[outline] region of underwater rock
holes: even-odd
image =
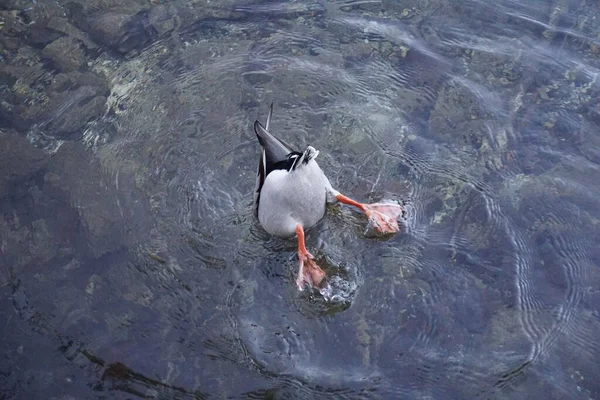
[[[31,231],[32,235],[32,239],[29,244],[29,252],[33,258],[42,262],[46,262],[55,257],[58,253],[60,244],[57,236],[48,226],[47,222],[43,219],[39,219],[32,222]]]
[[[150,23],[156,31],[158,36],[162,36],[162,35],[172,31],[180,24],[180,18],[178,10],[173,6],[162,5],[158,5],[151,10],[148,17]]]
[[[131,240],[143,240],[150,229],[148,225],[148,204],[137,193],[131,176],[123,171],[115,178],[103,173],[99,160],[85,149],[81,143],[68,141],[61,146],[48,164],[48,171],[44,177],[43,191],[51,197],[70,205],[78,214],[86,234],[87,247],[94,257],[99,257],[106,253],[126,247],[131,244]]]
[[[0,157],[0,199],[9,193],[9,188],[12,184],[23,181],[28,179],[45,166],[48,160],[47,155],[41,150],[35,147],[28,142],[26,138],[11,130],[7,131],[0,130],[0,149],[2,149],[2,157]]]
[[[28,0],[4,0],[0,5],[0,10],[7,10],[24,8],[32,3]]]
[[[64,256],[70,252],[70,238],[74,233],[72,228],[65,229],[65,224],[73,220],[69,216],[74,214],[68,207],[58,207],[37,185],[48,164],[49,157],[46,153],[32,145],[26,138],[14,131],[0,131],[0,146],[4,151],[0,161],[0,196],[3,206],[3,214],[0,218],[0,241],[3,262],[15,268],[32,263],[46,263],[54,258]]]
[[[80,133],[87,122],[102,116],[106,107],[106,97],[101,95],[97,95],[97,87],[87,86],[83,86],[65,96],[59,96],[58,106],[53,109],[49,116],[49,121],[47,127],[49,133],[58,138],[68,139],[71,135]]]
[[[73,142],[65,142],[57,152],[49,164],[49,169],[44,178],[44,191],[52,197],[71,205],[77,212],[88,234],[87,239],[93,254],[99,255],[117,248],[121,245],[121,233],[117,223],[121,218],[118,212],[115,212],[118,207],[115,203],[114,195],[107,186],[102,184],[102,179],[98,162],[87,153],[81,144]]]
[[[81,129],[90,121],[103,115],[106,105],[106,98],[109,92],[106,81],[100,76],[90,72],[83,73],[74,71],[64,74],[60,73],[56,75],[45,67],[41,62],[34,49],[27,47],[19,49],[19,55],[11,60],[10,64],[0,67],[0,81],[6,82],[10,89],[0,95],[0,115],[2,119],[2,125],[7,128],[13,128],[24,132],[30,129],[32,125],[37,124],[42,130],[47,130],[46,134],[61,139],[69,139],[76,133],[80,133]]]
[[[62,33],[71,38],[76,39],[82,43],[86,48],[91,50],[95,49],[99,46],[90,39],[88,35],[77,28],[70,23],[66,18],[67,17],[53,17],[48,21],[47,26],[49,28]]]
[[[128,7],[124,3],[121,9],[113,9],[109,12],[106,10],[100,10],[88,4],[69,3],[70,19],[82,30],[88,33],[93,40],[121,54],[126,54],[135,49],[140,49],[144,47],[157,37],[157,32],[151,24],[148,17],[148,12],[141,4]]]
[[[221,0],[218,7],[210,7],[210,0],[204,0],[205,4],[200,4],[199,0],[192,8],[189,4],[177,2],[162,2],[165,4],[156,4],[149,10],[148,17],[149,23],[156,32],[158,36],[162,36],[176,30],[185,35],[197,35],[212,25],[215,20],[227,20],[229,21],[244,17],[244,13],[239,11],[235,11],[235,7],[243,7],[247,3],[251,4],[252,2],[236,0]]]
[[[13,36],[16,31],[25,33],[18,36],[19,41],[29,44],[38,48],[51,42],[60,37],[61,33],[49,27],[48,22],[54,18],[60,17],[64,15],[64,10],[58,2],[45,1],[31,2],[21,2],[15,1],[6,8],[10,11],[5,13],[3,20],[8,20],[13,32],[8,31],[9,35]]]
[[[44,67],[35,49],[26,45],[19,45],[18,51],[10,51],[4,59],[5,63],[0,63],[0,78],[5,89],[0,92],[0,126],[26,131],[32,123],[29,111],[38,114],[37,110],[44,107],[48,100],[46,91],[51,75]]]
[[[54,65],[62,72],[69,72],[79,69],[85,62],[85,54],[80,42],[76,39],[68,37],[62,37],[47,45],[42,52],[43,55],[51,59]]]
[[[18,216],[14,212],[10,214],[8,212],[0,216],[0,234],[2,250],[2,261],[4,265],[13,267],[20,264],[25,264],[31,261],[31,257],[28,252],[31,241],[31,232],[27,227],[20,223]],[[2,273],[5,274],[0,280],[9,280],[9,272],[7,268],[1,268]]]
[[[4,58],[9,54],[11,50],[18,50],[20,39],[24,37],[24,32],[26,31],[26,27],[18,17],[16,13],[9,11],[0,11],[0,21],[2,22],[0,40],[0,50]]]
[[[479,149],[481,145],[487,117],[487,111],[483,102],[479,98],[466,88],[451,82],[444,84],[440,91],[435,105],[429,116],[429,128],[431,134],[439,137],[450,136],[455,138],[464,144]]]

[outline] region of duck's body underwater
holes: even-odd
[[[325,215],[326,203],[340,202],[357,207],[366,214],[371,225],[381,233],[393,233],[399,231],[398,218],[402,212],[402,206],[395,204],[365,204],[359,203],[343,195],[333,188],[328,179],[315,160],[319,152],[309,145],[303,152],[295,151],[287,144],[273,135],[269,131],[273,108],[272,104],[264,127],[256,120],[254,124],[254,129],[263,150],[259,161],[254,201],[254,212],[263,228],[271,235],[286,237],[296,234],[298,241],[299,271],[296,282],[301,291],[306,283],[312,286],[319,286],[325,275],[305,246],[304,230],[313,226]]]

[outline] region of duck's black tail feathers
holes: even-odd
[[[266,123],[266,128],[259,121],[255,121],[254,126],[255,133],[266,154],[266,164],[276,164],[287,159],[291,153],[295,151],[286,143],[272,134],[268,131],[272,117],[273,105],[272,102]]]

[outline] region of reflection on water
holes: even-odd
[[[438,398],[598,398],[600,339],[598,221],[600,142],[600,33],[599,5],[593,2],[527,1],[410,2],[360,1],[282,2],[228,0],[222,2],[188,1],[12,1],[0,6],[0,199],[0,284],[1,398]],[[382,240],[365,236],[366,219],[352,208],[330,206],[326,218],[307,233],[307,243],[331,279],[327,294],[298,292],[294,283],[296,268],[295,241],[269,237],[252,217],[251,204],[259,147],[251,127],[273,99],[277,107],[272,130],[295,146],[310,144],[321,151],[320,162],[335,187],[360,201],[398,200],[406,205],[403,233]]]

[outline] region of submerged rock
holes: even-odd
[[[113,9],[109,12],[84,4],[73,3],[69,4],[69,8],[71,20],[81,29],[89,34],[93,40],[106,46],[113,50],[122,54],[126,54],[135,49],[140,49],[147,45],[157,37],[157,33],[149,21],[148,15],[148,11],[144,9],[144,5],[133,2],[132,7],[128,7],[123,9]]]
[[[98,88],[91,86],[83,86],[65,96],[59,96],[58,107],[54,107],[49,116],[48,128],[51,134],[53,133],[55,137],[68,138],[72,134],[81,133],[82,129],[86,123],[103,115],[106,105],[106,97],[102,95],[98,95]]]
[[[87,236],[86,240],[91,254],[96,257],[129,245],[133,237],[135,241],[143,239],[149,230],[146,207],[148,206],[146,201],[141,201],[136,194],[135,186],[132,182],[133,178],[123,171],[115,178],[103,175],[99,160],[86,151],[83,145],[76,142],[65,142],[48,165],[48,171],[44,177],[43,191],[52,197],[72,206],[79,216]],[[116,191],[121,184],[121,190]]]
[[[0,114],[4,126],[25,132],[35,124],[45,131],[47,135],[62,139],[69,139],[75,134],[79,134],[88,122],[102,116],[105,110],[108,87],[106,81],[98,75],[88,72],[72,72],[55,74],[44,66],[33,48],[26,47],[19,50],[19,56],[12,59],[10,64],[0,67],[0,79],[10,86],[9,90],[0,95]],[[76,56],[66,56],[56,49],[46,52],[51,53],[57,62],[67,69],[71,69],[85,60]]]
[[[14,131],[5,130],[7,131],[0,130],[0,149],[2,149],[2,155],[0,158],[0,198],[5,197],[10,191],[10,186],[28,179],[45,166],[48,160],[47,155],[41,150],[36,148],[28,142],[25,138]]]
[[[47,45],[42,52],[42,54],[52,60],[53,64],[57,67],[59,71],[68,72],[79,69],[85,62],[85,53],[79,40],[69,37],[62,37]]]

